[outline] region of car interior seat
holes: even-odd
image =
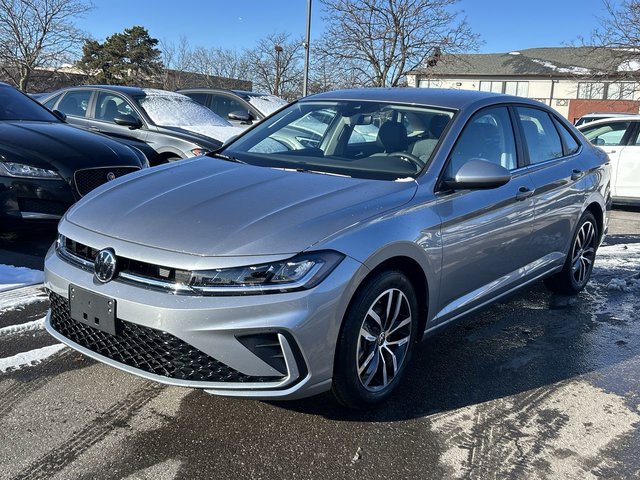
[[[76,98],[68,95],[63,99],[58,106],[58,110],[67,115],[80,116],[84,116],[85,114],[84,110],[81,109]]]
[[[101,118],[107,121],[113,121],[119,114],[115,100],[110,99],[105,102],[103,108],[103,112]]]

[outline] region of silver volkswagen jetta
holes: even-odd
[[[85,354],[122,370],[164,383],[204,389],[210,393],[260,398],[300,398],[331,389],[343,404],[355,408],[381,401],[397,387],[417,341],[444,325],[540,278],[557,292],[576,293],[588,282],[597,249],[606,231],[610,176],[607,158],[554,111],[537,102],[517,97],[478,92],[419,89],[365,89],[326,93],[305,98],[274,115],[215,154],[139,172],[101,186],[70,209],[59,224],[59,238],[46,257],[46,285],[52,301],[46,327],[53,336]]]

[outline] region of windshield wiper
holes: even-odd
[[[325,171],[315,170],[298,167],[293,167],[289,168],[283,167],[272,167],[272,168],[280,170],[294,172],[303,173],[307,173],[323,175],[334,176],[348,178],[352,178],[350,175],[334,173]]]
[[[211,152],[208,154],[217,158],[220,158],[224,160],[236,163],[244,164],[248,164],[247,163],[235,157],[229,155],[223,154],[216,152]]]

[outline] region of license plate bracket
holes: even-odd
[[[69,285],[69,294],[70,314],[72,319],[88,326],[113,335],[117,335],[121,331],[121,326],[116,315],[116,301],[112,298],[95,293],[74,285]]]

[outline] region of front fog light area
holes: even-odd
[[[321,282],[340,262],[345,256],[332,250],[301,254],[287,260],[265,264],[224,269],[192,272],[189,283],[190,287],[199,292],[213,294],[236,293],[259,293],[278,292],[312,288]]]

